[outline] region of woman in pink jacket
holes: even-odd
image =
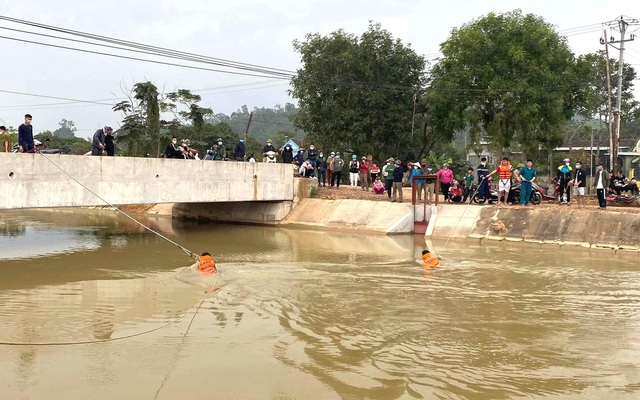
[[[454,179],[453,171],[449,167],[449,163],[444,163],[443,166],[436,174],[440,179],[440,185],[442,193],[444,196],[445,202],[450,202],[449,192],[450,186]]]

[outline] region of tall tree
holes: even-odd
[[[296,126],[313,134],[314,141],[323,148],[342,149],[361,154],[372,154],[378,159],[381,153],[389,154],[410,146],[413,108],[413,95],[425,82],[425,59],[400,40],[395,38],[378,24],[370,23],[368,30],[359,37],[339,30],[327,36],[308,34],[305,41],[294,41],[294,48],[301,56],[303,66],[292,80],[291,94],[298,100],[300,111],[292,118]]]
[[[571,118],[579,104],[583,82],[574,57],[565,39],[556,32],[552,26],[539,17],[532,14],[523,15],[520,10],[502,14],[492,13],[452,30],[450,37],[440,46],[444,57],[432,69],[432,90],[441,92],[443,99],[456,108],[455,114],[459,115],[470,130],[472,143],[477,145],[483,136],[487,137],[495,149],[506,150],[513,145],[521,145],[526,152],[537,152],[541,145],[548,148],[555,147],[561,140],[561,125]]]
[[[73,138],[77,129],[74,122],[71,120],[62,119],[59,123],[60,128],[56,129],[53,133],[54,136],[61,138]]]
[[[167,93],[167,99],[174,103],[167,102],[166,107],[174,112],[174,114],[190,122],[193,127],[194,139],[195,141],[200,143],[204,142],[204,131],[205,117],[213,114],[212,109],[202,107],[198,104],[201,100],[201,96],[191,93],[191,91],[186,89],[180,89],[175,92]],[[178,111],[177,103],[183,105],[188,111]]]
[[[161,108],[166,108],[164,101],[156,86],[150,82],[141,82],[135,84],[131,90],[123,90],[129,99],[118,103],[113,108],[114,111],[119,111],[123,113],[124,117],[121,129],[119,131],[119,141],[125,148],[126,153],[133,156],[140,155],[151,154],[157,157],[161,154],[163,138],[161,134],[161,130],[160,112]]]
[[[589,118],[596,118],[608,123],[608,107],[606,65],[606,57],[604,51],[598,51],[600,52],[583,55],[578,58],[578,63],[582,64],[582,68],[586,71],[587,75],[585,90],[585,100],[578,109],[578,113],[583,116]],[[635,111],[638,107],[638,102],[635,100],[633,92],[634,81],[637,76],[635,69],[630,65],[625,63],[623,67],[622,92],[622,120],[625,122],[633,119]],[[609,63],[611,87],[612,105],[615,109],[615,99],[617,95],[617,73],[619,64],[617,60],[610,58]]]

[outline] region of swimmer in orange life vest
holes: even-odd
[[[423,268],[427,269],[436,267],[440,265],[440,263],[439,259],[431,254],[429,250],[423,250],[422,252]]]
[[[198,270],[210,274],[214,274],[218,271],[215,263],[212,256],[208,252],[204,252],[199,258],[198,265]]]

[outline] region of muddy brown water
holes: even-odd
[[[387,237],[260,227],[195,224],[156,218],[144,221],[194,251],[212,251],[222,271],[213,283],[223,289],[205,299],[196,315],[192,315],[212,281],[186,269],[191,261],[178,249],[112,214],[20,211],[0,213],[0,342],[41,343],[37,345],[0,345],[0,399],[175,399],[179,398],[298,399],[602,399],[636,399],[640,397],[640,279],[637,256],[502,243],[482,245],[472,240],[428,243],[443,259],[443,267],[425,271],[416,261],[426,241],[409,235]],[[47,346],[40,344],[87,341],[99,343]]]

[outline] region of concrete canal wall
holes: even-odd
[[[301,200],[293,210],[284,219],[280,225],[286,226],[305,227],[320,229],[332,229],[344,231],[355,231],[388,234],[413,232],[414,210],[412,204],[402,203],[393,203],[386,201],[354,200],[346,199],[327,200],[310,198]],[[423,206],[416,207],[416,218],[422,220]],[[430,214],[430,209],[427,209],[427,218]]]
[[[467,238],[483,240],[508,241],[518,241],[534,243],[634,251],[640,252],[640,213],[627,212],[623,209],[609,209],[605,211],[594,209],[581,210],[554,206],[550,207],[489,207],[449,205],[440,205],[435,216],[431,221],[429,234],[435,238]]]

